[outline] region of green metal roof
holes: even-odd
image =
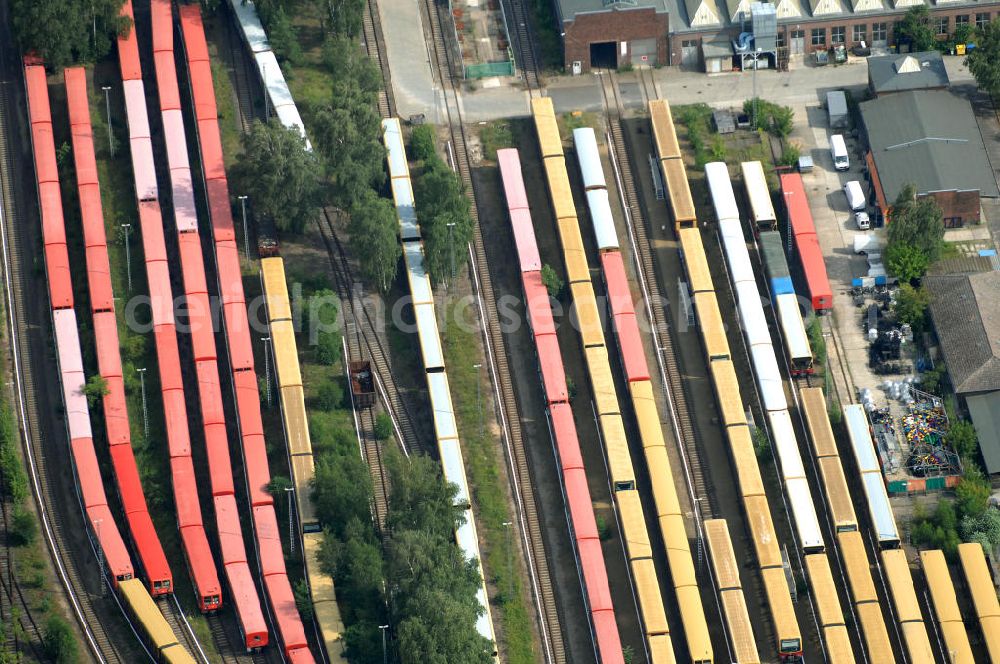
[[[966,401],[974,426],[976,430],[980,448],[989,474],[1000,473],[1000,390],[968,397]]]
[[[949,79],[941,54],[935,51],[900,55],[872,56],[867,59],[869,78],[876,94],[909,90],[948,87]]]

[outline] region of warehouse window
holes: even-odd
[[[814,28],[811,32],[811,44],[814,46],[825,46],[826,42],[826,32],[825,28]]]
[[[853,42],[858,43],[856,42],[866,41],[867,37],[867,26],[863,24],[859,25],[853,25]]]
[[[944,217],[943,220],[943,224],[945,228],[959,228],[963,226],[963,221],[962,217]]]
[[[945,16],[946,17],[938,17],[936,20],[936,35],[947,35],[949,32],[949,18]]]
[[[956,15],[956,26],[967,25],[969,22],[969,15]]]
[[[846,37],[846,28],[843,26],[831,27],[831,44],[841,44],[845,43]]]
[[[882,22],[880,23],[874,23],[873,26],[872,37],[873,41],[883,41],[883,42],[887,40],[887,23]]]
[[[976,13],[976,24],[977,28],[984,28],[990,21],[990,15],[987,11],[982,13]]]

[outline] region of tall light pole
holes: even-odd
[[[137,373],[139,373],[140,379],[142,404],[143,414],[144,434],[145,439],[148,440],[148,433],[149,429],[147,404],[144,377],[147,367],[137,368]]]
[[[290,549],[291,556],[295,556],[295,540],[293,522],[293,499],[294,487],[285,487],[288,503],[288,521]]]
[[[755,131],[757,128],[757,88],[756,84],[758,64],[758,59],[762,52],[762,49],[756,48],[753,56],[753,66],[752,83],[753,87],[752,106],[752,126]]]
[[[390,625],[386,624],[384,625],[380,625],[378,626],[381,632],[382,640],[383,662],[385,664],[387,664],[388,660],[387,656],[386,639],[386,631]]]
[[[455,222],[448,222],[447,225],[448,229],[449,241],[450,266],[449,289],[455,276],[454,251],[453,236],[453,229],[455,225]]]
[[[271,406],[270,370],[269,352],[270,354],[269,343],[272,339],[269,336],[265,337],[261,337],[261,341],[265,344],[265,389],[268,408],[272,407]]]
[[[481,402],[481,374],[480,370],[482,366],[481,362],[473,365],[473,367],[476,371],[477,404],[479,419],[479,425],[480,437],[483,437],[483,416]]]
[[[264,99],[265,105],[264,122],[267,123],[269,116],[269,104],[267,84],[267,66],[265,63],[262,67],[262,77],[264,84]]]
[[[513,522],[509,521],[505,521],[501,524],[505,529],[507,544],[507,562],[509,577],[509,599],[513,597],[514,574],[512,556],[511,527],[513,526]]]
[[[101,526],[104,519],[98,518],[94,520],[97,535],[98,543],[97,542],[99,569],[99,575],[101,591],[101,595],[105,596],[105,572],[104,565],[103,548],[101,544]]]
[[[109,149],[111,158],[114,158],[115,153],[110,111],[109,93],[112,87],[108,86],[102,86],[102,90],[104,91],[106,100],[107,121],[109,144]]]
[[[121,224],[124,234],[124,239],[126,254],[127,280],[127,288],[129,293],[131,293],[132,285],[129,238],[131,225],[129,222]]]
[[[247,260],[250,261],[249,239],[247,229],[246,202],[248,197],[245,194],[237,197],[239,198],[241,204],[242,218],[243,230],[245,246],[245,252]]]

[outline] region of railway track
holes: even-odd
[[[538,59],[534,43],[531,37],[528,16],[528,9],[525,5],[525,0],[502,0],[508,9],[505,13],[508,30],[514,34],[508,34],[509,39],[515,46],[515,66],[520,72],[523,81],[530,94],[539,91],[541,82],[538,65]]]
[[[379,67],[384,84],[379,93],[379,111],[383,118],[392,117],[396,111],[396,107],[392,89],[391,73],[387,57],[383,49],[378,46],[385,43],[385,38],[383,33],[379,16],[377,0],[367,0],[365,10],[363,14],[363,44],[370,58],[376,61]]]
[[[82,631],[88,647],[99,662],[114,664],[125,661],[99,619],[93,598],[84,579],[93,577],[94,569],[82,570],[80,561],[70,552],[75,548],[68,540],[68,531],[79,531],[80,525],[67,526],[56,499],[64,490],[58,478],[66,466],[60,464],[55,473],[50,475],[46,460],[51,456],[45,448],[41,424],[43,407],[39,402],[33,366],[25,367],[22,362],[41,363],[51,349],[35,347],[34,341],[39,340],[39,324],[29,320],[27,313],[33,296],[33,288],[26,282],[35,273],[36,257],[34,246],[29,247],[30,238],[24,236],[24,226],[31,221],[20,219],[19,210],[24,203],[14,193],[14,187],[9,175],[1,178],[3,200],[0,236],[2,240],[6,270],[4,275],[14,372],[15,406],[24,439],[24,449],[32,491],[39,509],[42,534],[51,553],[56,572],[66,591],[68,601]],[[12,126],[9,118],[21,111],[13,107],[9,87],[16,84],[8,81],[0,85],[0,173],[15,173],[15,166],[6,138]]]
[[[508,363],[489,267],[489,263],[474,193],[465,127],[462,118],[458,90],[451,75],[450,51],[445,41],[442,16],[434,0],[424,0],[421,4],[427,19],[433,42],[431,57],[441,80],[445,103],[445,117],[451,139],[448,145],[453,167],[458,174],[472,203],[470,211],[473,221],[473,237],[469,247],[471,274],[483,329],[483,339],[497,401],[497,410],[517,511],[518,528],[527,564],[533,598],[537,613],[545,662],[561,664],[566,661],[566,653],[542,536],[541,525],[535,500],[510,367]],[[525,29],[524,36],[530,48],[530,36]]]
[[[3,549],[0,553],[0,625],[3,625],[3,652],[10,653],[28,651],[40,662],[43,658],[39,649],[42,643],[42,631],[35,621],[31,608],[25,599],[20,585],[15,575],[15,562],[13,548],[10,543],[12,511],[10,501],[3,500],[2,510],[3,531],[6,535]],[[21,629],[15,629],[15,620],[17,625]]]
[[[621,126],[624,110],[617,81],[617,74],[610,69],[600,73],[603,99],[608,121],[608,143],[621,180],[618,184],[625,203],[626,219],[639,279],[643,292],[648,316],[652,327],[660,375],[677,437],[687,480],[689,494],[698,527],[700,542],[700,522],[716,513],[715,497],[701,464],[691,412],[677,359],[672,331],[666,320],[666,307],[659,304],[668,302],[661,294],[647,230],[647,224],[640,203],[629,157]],[[641,88],[645,98],[657,98],[652,82],[647,86],[645,73],[640,68],[639,72]]]

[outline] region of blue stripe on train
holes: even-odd
[[[791,278],[792,277],[787,276],[783,277],[777,277],[770,279],[770,282],[772,293],[775,296],[786,294],[794,294],[794,290]]]

